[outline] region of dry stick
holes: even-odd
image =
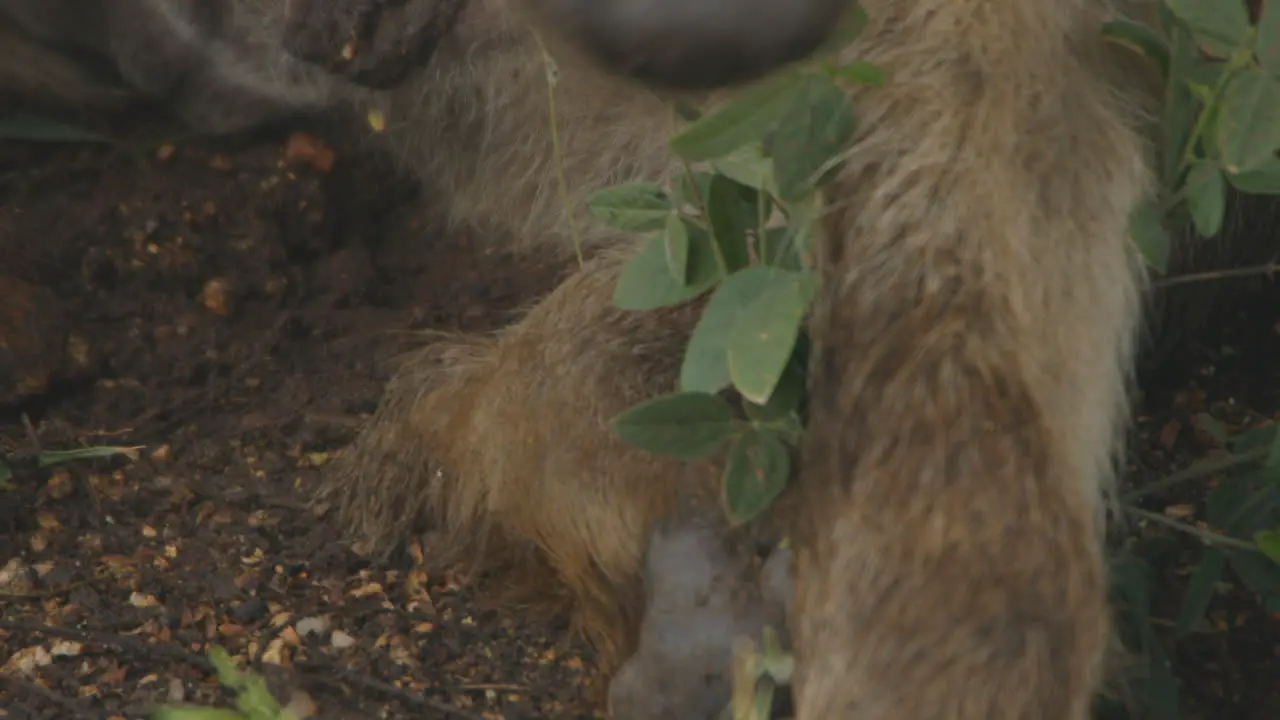
[[[1253,544],[1200,528],[1196,526],[1173,519],[1161,514],[1129,506],[1125,511],[1137,516],[1195,536],[1201,539],[1205,544],[1247,551],[1259,552],[1258,548]]]
[[[1260,265],[1238,268],[1184,274],[1155,281],[1152,285],[1157,288],[1165,288],[1180,285],[1223,279],[1245,277],[1253,275],[1269,275],[1280,269],[1280,264],[1274,261]]]

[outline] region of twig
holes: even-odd
[[[1265,264],[1245,267],[1183,274],[1155,281],[1151,284],[1157,288],[1165,288],[1180,285],[1224,279],[1244,277],[1255,275],[1270,275],[1280,268],[1280,263],[1270,262]]]
[[[1246,551],[1258,552],[1258,548],[1253,544],[1197,527],[1193,525],[1179,521],[1161,514],[1134,507],[1126,507],[1125,511],[1134,515],[1195,536],[1202,540],[1205,544],[1221,546]]]
[[[1266,458],[1270,452],[1270,447],[1263,447],[1240,453],[1231,454],[1219,459],[1195,463],[1160,480],[1146,484],[1123,495],[1122,502],[1129,503],[1171,488],[1182,483],[1207,477],[1217,473]]]

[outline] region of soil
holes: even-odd
[[[381,566],[361,557],[303,507],[327,455],[350,440],[363,416],[375,408],[395,356],[415,345],[415,329],[496,329],[519,304],[550,288],[561,269],[501,255],[466,237],[442,238],[427,199],[379,158],[336,149],[329,171],[281,137],[239,149],[182,144],[132,154],[99,147],[4,147],[0,164],[8,173],[0,198],[0,251],[5,275],[44,289],[37,298],[17,297],[13,281],[0,304],[0,331],[9,329],[8,351],[0,341],[0,361],[31,370],[56,368],[46,387],[0,413],[0,448],[11,456],[89,445],[141,446],[138,457],[70,463],[43,471],[19,471],[14,492],[0,493],[0,562],[17,561],[7,572],[36,575],[30,589],[0,599],[0,662],[49,648],[54,657],[33,676],[4,675],[0,716],[11,718],[142,718],[156,702],[225,700],[203,657],[206,642],[253,659],[283,700],[297,687],[313,697],[323,717],[592,717],[594,689],[582,648],[566,641],[565,627],[540,627],[482,609],[448,573],[411,558]],[[86,352],[58,354],[69,333]]]
[[[430,198],[373,152],[359,150],[348,132],[332,129],[322,137],[277,135],[235,147],[188,142],[112,147],[0,144],[0,357],[0,449],[14,470],[13,489],[0,495],[0,624],[0,718],[139,718],[163,702],[229,703],[203,654],[210,643],[220,645],[265,677],[282,702],[301,689],[325,717],[594,718],[600,689],[588,654],[564,627],[493,611],[422,546],[384,562],[362,556],[305,507],[327,459],[351,440],[363,417],[375,409],[395,356],[422,341],[412,331],[496,329],[524,303],[551,287],[565,267],[512,257],[467,236],[445,236]],[[1239,588],[1214,608],[1231,622],[1179,644],[1175,663],[1190,718],[1280,718],[1280,624]],[[1277,350],[1266,309],[1232,325],[1251,340],[1224,357],[1218,340],[1191,377],[1181,377],[1149,404],[1139,424],[1139,462],[1156,474],[1201,452],[1186,417],[1229,397],[1265,416],[1276,409],[1280,374],[1264,360]],[[82,461],[39,469],[31,459],[38,450],[102,444],[137,447],[136,456]]]

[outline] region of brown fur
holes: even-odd
[[[815,314],[814,399],[793,509],[780,510],[794,523],[798,596],[792,624],[799,659],[798,718],[1085,718],[1100,676],[1109,623],[1099,521],[1123,419],[1143,278],[1126,236],[1127,212],[1151,186],[1143,141],[1098,31],[1107,11],[1102,2],[883,0],[865,3],[873,24],[850,54],[884,66],[892,76],[885,89],[854,94],[863,134],[836,185],[822,249],[823,291]],[[497,339],[433,346],[398,375],[372,424],[339,465],[329,485],[344,524],[385,547],[417,522],[436,519],[466,543],[485,538],[538,546],[582,600],[580,617],[611,665],[634,648],[634,589],[649,525],[671,507],[676,486],[717,486],[715,471],[652,458],[613,439],[607,420],[635,401],[670,389],[696,307],[636,315],[607,307],[620,252],[582,270]],[[427,124],[413,130],[425,153],[426,174],[451,190],[454,220],[527,242],[562,244],[577,231],[592,241],[630,243],[585,222],[570,228],[557,195],[539,47],[497,0],[476,0],[449,46],[441,46],[421,105],[402,112]],[[639,177],[662,180],[675,170],[665,151],[671,116],[659,99],[570,60],[562,60],[556,94],[558,127],[575,208],[594,188]]]
[[[671,507],[682,488],[708,492],[717,476],[711,464],[669,461],[632,448],[611,434],[610,418],[636,403],[670,389],[677,374],[680,351],[700,309],[693,305],[651,315],[614,310],[609,300],[625,253],[604,252],[570,277],[517,324],[490,337],[465,337],[433,344],[406,364],[389,385],[383,405],[361,441],[347,450],[326,489],[326,499],[335,504],[339,522],[382,547],[406,537],[425,519],[439,520],[458,560],[482,551],[493,559],[537,545],[583,605],[582,626],[613,666],[630,652],[639,615],[639,568],[650,526]],[[530,383],[524,370],[536,366],[539,380]]]
[[[820,252],[823,288],[814,316],[813,405],[798,481],[772,513],[794,530],[797,592],[791,626],[798,654],[798,718],[1084,718],[1099,679],[1109,628],[1099,522],[1123,419],[1143,278],[1125,235],[1127,213],[1152,184],[1134,107],[1125,104],[1139,80],[1119,77],[1097,31],[1109,8],[1104,0],[863,0],[873,23],[849,54],[879,64],[891,74],[886,88],[854,93],[862,136],[835,185]],[[719,465],[657,459],[614,438],[608,421],[634,403],[670,389],[699,303],[648,314],[612,309],[612,285],[635,242],[584,219],[584,199],[601,186],[643,178],[662,182],[680,170],[665,150],[673,115],[658,96],[592,67],[550,32],[543,38],[557,58],[556,119],[571,213],[565,214],[556,169],[541,44],[505,0],[473,0],[420,79],[374,101],[390,113],[389,141],[411,165],[448,194],[452,220],[523,248],[567,252],[575,239],[601,252],[516,324],[492,336],[451,338],[413,355],[393,380],[374,420],[336,465],[320,495],[351,534],[385,550],[425,526],[439,526],[460,558],[478,546],[498,562],[534,557],[551,565],[578,604],[580,626],[601,650],[606,671],[633,653],[642,616],[641,568],[651,528],[685,494],[715,497]]]

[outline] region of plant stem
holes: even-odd
[[[563,158],[558,131],[558,124],[555,89],[558,78],[558,66],[547,51],[539,34],[535,31],[533,35],[543,57],[546,73],[548,96],[548,111],[554,161],[555,163],[559,190],[575,251],[579,268],[584,264],[584,259],[581,238],[576,225],[574,208],[571,203],[564,168]]]
[[[1160,480],[1146,484],[1123,495],[1121,499],[1123,503],[1131,503],[1137,500],[1163,491],[1188,481],[1201,479],[1216,473],[1263,459],[1270,453],[1270,446],[1254,449],[1243,453],[1231,454],[1219,459],[1195,463]]]
[[[1280,269],[1280,263],[1274,262],[1269,262],[1264,264],[1245,267],[1184,274],[1158,280],[1153,283],[1153,287],[1162,288],[1193,283],[1232,278],[1271,274]]]
[[[1206,544],[1246,551],[1260,552],[1254,544],[1223,535],[1186,523],[1174,519],[1161,514],[1134,507],[1125,507],[1125,511],[1131,514],[1191,535],[1195,536]]]

